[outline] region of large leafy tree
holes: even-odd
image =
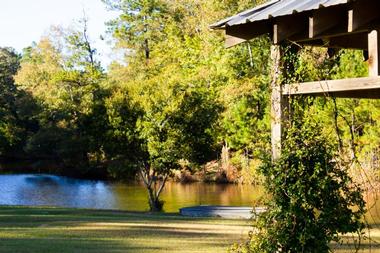
[[[18,137],[17,116],[15,109],[15,98],[16,88],[14,84],[13,75],[17,72],[19,65],[19,57],[12,49],[2,48],[0,50],[0,102],[2,106],[0,108],[0,154],[4,153],[8,149],[17,142]]]
[[[162,1],[106,1],[111,8],[116,8],[124,12],[118,19],[110,22],[110,28],[119,46],[126,47],[131,52],[126,59],[129,66],[113,66],[110,73],[111,79],[115,80],[122,89],[126,90],[134,105],[139,108],[140,112],[136,121],[136,128],[135,133],[138,137],[140,150],[138,165],[139,173],[148,190],[150,208],[154,211],[162,209],[162,203],[159,197],[169,176],[173,170],[178,169],[184,162],[189,163],[199,164],[208,160],[215,156],[215,138],[213,130],[220,107],[217,103],[215,89],[216,84],[210,84],[207,75],[206,59],[202,56],[202,42],[199,36],[189,37],[200,34],[186,26],[183,19],[191,16],[190,11],[195,11],[199,4]],[[200,74],[197,70],[198,67],[204,71]],[[195,54],[188,54],[191,50]]]
[[[161,83],[160,94],[152,91],[139,98],[142,103],[142,107],[144,112],[143,116],[139,118],[138,123],[139,136],[143,141],[146,155],[140,171],[143,179],[148,189],[150,204],[152,211],[162,206],[159,197],[167,179],[170,175],[172,170],[179,169],[181,161],[186,161],[192,163],[200,164],[205,162],[213,156],[213,138],[211,135],[211,128],[216,119],[219,106],[215,102],[212,98],[208,97],[207,93],[197,90],[184,90],[179,87],[167,87]],[[162,177],[161,183],[157,184],[157,177]],[[162,89],[167,89],[164,93]]]
[[[134,166],[133,171],[138,171],[148,191],[150,210],[155,211],[161,210],[163,203],[160,199],[160,195],[168,178],[174,170],[179,169],[183,161],[199,164],[207,161],[213,154],[213,138],[211,129],[216,120],[217,113],[220,107],[216,104],[214,99],[206,92],[198,89],[189,89],[177,83],[163,82],[159,79],[153,79],[149,78],[141,81],[134,80],[123,85],[127,86],[115,92],[107,102],[108,114],[112,127],[113,135],[124,142],[124,154],[120,153],[120,156]]]
[[[38,44],[34,45],[27,50],[21,62],[21,68],[16,77],[17,82],[20,88],[32,94],[39,102],[43,110],[39,116],[40,128],[39,132],[30,138],[26,150],[33,154],[40,154],[47,155],[60,161],[66,167],[76,167],[89,168],[91,160],[99,160],[102,137],[99,133],[104,133],[106,122],[105,109],[103,96],[105,95],[100,86],[104,75],[100,64],[96,59],[96,52],[92,47],[87,34],[87,22],[82,22],[83,30],[65,30],[61,28],[54,28],[49,36],[43,38]]]
[[[26,93],[18,90],[13,77],[17,72],[20,66],[20,56],[11,48],[0,48],[0,117],[0,155],[15,156],[19,156],[23,154],[22,148],[30,132],[35,131],[37,127],[36,122],[32,119],[37,110],[34,100]]]

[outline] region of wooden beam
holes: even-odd
[[[352,33],[354,34],[345,35],[337,37],[332,37],[328,39],[329,43],[328,42],[328,47],[333,48],[337,48],[356,49],[367,50],[368,46],[368,34],[366,33]]]
[[[291,36],[289,40],[301,43],[312,40],[313,41],[320,40],[325,41],[333,37],[340,37],[352,34],[348,32],[348,11],[346,5],[339,5],[326,8],[321,8],[313,11],[309,13],[308,22],[307,20],[308,31],[306,35],[300,36]]]
[[[271,33],[271,26],[269,22],[263,21],[258,21],[256,22],[243,24],[239,25],[229,26],[226,27],[226,47],[231,47],[239,44],[243,42],[247,41],[264,34]]]
[[[228,35],[226,35],[225,40],[225,47],[228,48],[229,48],[242,43],[247,41],[247,40],[240,38]]]
[[[309,38],[314,38],[326,36],[329,34],[329,31],[335,31],[332,33],[339,33],[347,31],[347,21],[348,13],[346,8],[341,6],[335,6],[327,8],[323,8],[313,11],[312,15],[309,19]]]
[[[368,48],[368,33],[366,32],[364,33],[356,33],[340,36],[327,38],[325,39],[312,39],[300,41],[294,41],[297,43],[301,45],[309,46],[313,46],[333,48],[337,48],[341,49],[343,48],[350,49],[354,49],[367,50]]]
[[[324,41],[321,39],[318,39],[314,40],[310,40],[298,41],[294,41],[298,44],[306,46],[311,46],[324,47],[328,47],[328,42]]]
[[[373,21],[380,19],[380,1],[376,0],[362,0],[353,2],[350,11],[349,9],[348,28],[348,32],[353,32],[361,30],[368,30],[374,26]]]
[[[371,89],[369,90],[362,90],[352,91],[336,92],[331,94],[335,97],[342,98],[347,98],[366,99],[379,99],[380,97],[380,89]]]
[[[273,27],[273,43],[275,44],[279,44],[284,41],[289,39],[294,36],[305,37],[309,36],[308,35],[308,18],[309,17],[304,14],[294,14],[290,16],[280,17],[275,19]]]
[[[297,84],[289,84],[285,85],[282,91],[283,96],[306,95],[317,95],[315,96],[330,95],[339,97],[358,98],[380,98],[380,77],[376,77],[354,78],[350,79],[334,80],[330,80],[314,82],[310,82]]]
[[[371,77],[375,77],[379,76],[380,72],[380,66],[379,62],[380,56],[380,37],[379,39],[380,34],[380,30],[372,30],[368,35],[368,49],[369,61],[368,59],[369,67],[369,76]]]

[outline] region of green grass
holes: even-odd
[[[244,240],[247,236],[249,229],[249,221],[215,219],[193,218],[182,217],[176,214],[151,214],[147,213],[85,210],[80,209],[16,207],[0,207],[0,253],[19,253],[71,252],[97,252],[101,253],[112,252],[140,252],[149,253],[178,252],[182,253],[193,252],[210,252],[214,253],[225,252],[231,244]]]

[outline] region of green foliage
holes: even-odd
[[[223,116],[222,126],[224,131],[222,137],[234,151],[248,151],[252,156],[259,148],[263,148],[264,143],[268,141],[268,137],[267,134],[269,130],[267,115],[268,99],[266,91],[256,89],[247,85],[247,91],[244,91],[244,86],[239,85],[238,94],[230,94],[232,101],[228,103],[227,108]]]
[[[0,155],[8,148],[15,144],[18,140],[18,135],[19,130],[16,124],[17,118],[16,112],[14,110],[15,96],[12,94],[17,90],[14,84],[13,75],[16,73],[19,66],[19,56],[11,49],[5,48],[1,48],[0,53],[0,101],[1,105],[0,112]]]
[[[12,48],[0,48],[0,117],[0,155],[12,156],[12,153],[18,153],[22,156],[22,147],[25,143],[25,140],[31,131],[35,131],[36,123],[33,119],[34,114],[38,109],[33,98],[28,94],[17,89],[13,78],[20,66],[20,57]]]
[[[216,122],[216,117],[219,107],[206,90],[199,89],[195,90],[190,89],[186,90],[178,85],[171,86],[166,83],[159,82],[150,87],[152,80],[147,80],[145,85],[139,84],[143,88],[133,98],[135,102],[141,109],[140,114],[137,119],[135,131],[139,139],[140,146],[139,153],[135,157],[141,158],[138,162],[149,191],[153,191],[151,199],[151,208],[161,210],[162,204],[159,200],[159,195],[167,177],[174,170],[180,168],[180,161],[184,159],[190,162],[198,164],[207,161],[214,155],[212,135],[212,125]],[[163,184],[155,186],[157,180],[163,176]]]
[[[269,68],[268,63],[270,43],[266,37],[256,39],[251,42],[236,48],[229,60],[232,76],[228,76],[226,83],[220,92],[221,102],[224,106],[225,110],[220,114],[219,119],[220,130],[218,133],[218,140],[228,146],[231,155],[234,159],[233,166],[242,177],[240,180],[246,183],[254,183],[260,180],[255,168],[258,160],[270,152],[270,120],[269,115],[270,101],[268,84],[269,82]]]
[[[221,32],[210,31],[209,25],[215,21],[250,7],[254,3],[249,0],[102,0],[111,9],[119,11],[119,17],[109,22],[109,30],[116,42],[117,47],[124,50],[125,58],[123,64],[113,63],[107,72],[101,68],[96,51],[87,35],[87,22],[84,18],[79,29],[69,30],[57,28],[39,42],[24,50],[20,69],[15,77],[18,87],[13,84],[13,76],[18,69],[20,58],[10,50],[2,50],[0,56],[0,100],[4,105],[0,110],[0,154],[20,150],[34,157],[38,156],[56,159],[66,167],[80,167],[79,174],[88,172],[88,168],[107,167],[104,173],[113,178],[135,177],[137,173],[144,179],[148,189],[152,208],[163,208],[159,196],[169,175],[184,164],[193,169],[218,158],[224,144],[232,154],[226,154],[240,174],[252,173],[245,182],[250,182],[259,178],[256,168],[270,153],[269,73],[271,68],[268,63],[270,43],[269,38],[261,37],[227,50],[223,46],[224,36]],[[353,156],[375,168],[380,142],[380,134],[377,120],[380,115],[378,101],[314,98],[303,110],[322,125],[320,132],[339,146],[342,156]],[[293,45],[286,47],[283,82],[296,82],[362,76],[367,75],[367,67],[361,52],[349,50],[335,51],[313,48],[298,48]],[[322,155],[333,158],[330,147],[321,148],[314,156],[303,149],[293,162],[300,165],[303,156],[320,161]],[[325,168],[334,172],[337,167],[326,160]],[[328,182],[327,177],[317,170],[315,177],[321,176],[321,182]],[[315,138],[320,145],[325,144],[322,139]],[[273,164],[273,168],[279,169],[279,165]],[[264,1],[253,1],[258,4]]]
[[[216,157],[217,144],[216,131],[218,116],[223,107],[218,102],[217,88],[223,85],[222,73],[215,66],[212,59],[217,56],[214,51],[215,47],[222,49],[221,44],[213,45],[208,44],[209,39],[215,37],[208,32],[204,34],[199,32],[208,30],[208,23],[193,14],[199,11],[206,12],[206,6],[189,1],[105,1],[111,8],[119,10],[123,13],[120,17],[110,23],[110,29],[119,46],[134,51],[127,55],[127,67],[114,65],[110,72],[110,76],[115,82],[115,86],[121,88],[122,92],[131,98],[128,102],[138,109],[137,118],[128,118],[128,111],[122,112],[122,107],[113,105],[117,100],[114,94],[115,100],[109,102],[109,108],[115,108],[117,112],[111,115],[110,120],[115,123],[123,122],[123,118],[132,120],[120,127],[126,127],[124,136],[131,136],[135,138],[132,143],[138,143],[135,149],[135,163],[139,168],[141,177],[147,186],[151,210],[160,210],[162,206],[159,196],[169,175],[176,169],[180,168],[183,159],[195,167]],[[114,88],[116,92],[120,92],[118,88]]]
[[[348,171],[348,160],[345,154],[357,155],[357,144],[361,137],[366,135],[361,126],[368,125],[368,111],[362,105],[370,101],[347,100],[338,100],[326,98],[317,98],[309,99],[291,99],[292,110],[291,119],[292,123],[286,129],[281,158],[274,162],[267,162],[261,167],[261,171],[265,178],[265,185],[270,198],[265,205],[269,210],[254,220],[254,229],[247,243],[233,249],[238,252],[329,252],[331,241],[340,242],[340,234],[357,233],[360,239],[364,225],[363,217],[366,211],[361,189]],[[282,81],[286,83],[340,78],[345,77],[359,77],[366,74],[366,67],[362,60],[361,53],[349,50],[338,52],[332,57],[325,49],[299,48],[290,46],[285,48]]]
[[[54,28],[49,36],[44,38],[38,43],[27,49],[21,63],[21,68],[15,77],[19,88],[32,95],[38,102],[42,110],[35,117],[38,121],[38,127],[33,135],[26,139],[25,151],[34,157],[43,157],[56,160],[65,167],[74,168],[80,168],[76,174],[82,174],[87,172],[89,166],[97,166],[103,160],[103,145],[106,140],[107,120],[105,105],[105,98],[108,93],[100,87],[104,79],[104,75],[99,63],[96,59],[96,50],[92,48],[87,33],[87,25],[84,20],[83,31],[67,31],[61,28]]]
[[[252,234],[249,243],[241,248],[239,252],[329,252],[330,241],[339,242],[340,234],[356,233],[360,236],[364,226],[362,218],[365,212],[365,205],[362,195],[362,190],[355,184],[345,168],[341,166],[331,143],[324,137],[320,126],[313,121],[307,121],[300,123],[295,123],[288,132],[285,140],[281,159],[275,162],[265,164],[261,169],[266,178],[265,183],[267,191],[271,194],[271,199],[266,205],[268,210],[256,220],[255,225],[256,230]]]
[[[109,128],[106,133],[106,141],[104,145],[104,151],[110,163],[108,169],[112,177],[117,178],[124,178],[127,176],[134,177],[138,169],[141,158],[144,154],[141,150],[143,145],[140,140],[137,131],[137,121],[142,112],[138,104],[132,102],[131,96],[129,95],[127,91],[120,89],[115,89],[112,94],[105,101],[107,120]]]
[[[151,48],[154,47],[157,42],[163,39],[162,28],[163,30],[164,15],[166,7],[163,1],[159,0],[101,0],[112,9],[117,10],[122,12],[118,19],[109,22],[109,27],[118,43],[118,46],[130,50],[134,50],[138,53],[143,53],[145,58],[149,60]]]

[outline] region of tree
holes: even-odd
[[[122,13],[119,18],[109,22],[109,28],[118,43],[118,46],[129,50],[134,50],[136,54],[143,53],[145,59],[148,60],[151,58],[151,50],[159,40],[162,40],[162,32],[164,19],[164,15],[166,7],[162,0],[101,0],[111,9],[121,11]]]
[[[214,155],[214,143],[211,129],[216,120],[217,112],[220,108],[205,90],[193,89],[188,89],[180,84],[168,82],[162,82],[161,76],[157,79],[148,78],[140,81],[134,80],[124,84],[124,89],[118,88],[107,102],[107,109],[112,128],[112,136],[122,143],[117,150],[119,158],[126,160],[124,173],[132,170],[138,172],[146,187],[148,192],[150,211],[158,211],[162,209],[163,203],[160,199],[160,195],[167,181],[173,170],[179,169],[184,161],[197,164],[207,161]]]
[[[2,105],[0,108],[0,155],[19,157],[21,157],[24,153],[22,149],[30,132],[34,131],[37,127],[33,117],[37,110],[36,104],[29,94],[21,91],[17,88],[13,77],[17,72],[20,66],[20,56],[11,48],[0,48],[0,104]]]
[[[162,203],[159,198],[166,181],[171,174],[173,170],[181,168],[181,161],[185,161],[197,164],[201,164],[207,161],[214,156],[213,141],[210,131],[217,118],[217,113],[220,107],[215,102],[212,98],[207,97],[207,93],[204,93],[198,90],[194,91],[185,91],[177,88],[180,87],[171,87],[161,95],[150,92],[146,96],[155,96],[149,98],[145,97],[141,99],[150,99],[149,103],[144,102],[144,115],[138,120],[138,126],[140,137],[143,141],[146,154],[146,160],[142,162],[142,166],[140,172],[149,194],[149,203],[152,211],[159,210],[162,208]],[[161,183],[157,183],[157,177],[162,177]]]
[[[142,144],[137,131],[137,120],[143,113],[139,105],[133,102],[128,90],[117,87],[111,91],[111,95],[105,101],[107,120],[109,128],[106,132],[106,140],[103,148],[108,161],[110,161],[108,165],[108,172],[110,176],[117,179],[124,178],[135,178],[140,168],[139,163],[144,155],[142,148]]]
[[[44,109],[38,116],[40,127],[39,132],[29,139],[26,150],[33,154],[44,154],[59,161],[66,167],[81,167],[81,173],[86,173],[92,161],[99,161],[103,138],[96,132],[103,133],[107,122],[105,111],[104,100],[106,93],[100,86],[104,76],[100,63],[96,59],[96,50],[92,47],[87,34],[87,21],[85,20],[81,23],[83,30],[68,30],[58,27],[53,28],[49,36],[44,38],[37,44],[28,49],[21,63],[21,68],[15,78],[20,88],[34,96]],[[89,119],[97,118],[96,122]]]
[[[2,154],[8,150],[14,145],[18,142],[20,128],[17,125],[17,114],[15,106],[15,98],[16,88],[14,84],[13,75],[17,72],[19,65],[19,56],[12,49],[6,48],[0,48],[0,101],[1,105],[0,112],[0,154]]]
[[[160,199],[160,194],[173,170],[180,168],[183,162],[199,164],[209,160],[216,156],[216,139],[213,131],[221,107],[217,103],[217,96],[215,90],[216,84],[210,84],[207,72],[209,59],[205,58],[199,34],[193,38],[194,30],[182,29],[185,23],[181,18],[189,18],[199,5],[188,2],[151,1],[105,1],[108,5],[123,12],[120,18],[110,23],[110,28],[119,45],[126,47],[134,52],[127,57],[128,67],[114,66],[110,73],[111,79],[117,80],[118,85],[127,91],[128,96],[132,99],[132,104],[141,110],[136,122],[136,132],[140,145],[140,152],[138,165],[141,178],[144,182],[148,192],[150,207],[152,211],[160,210],[163,204]],[[207,26],[202,21],[202,29]]]

